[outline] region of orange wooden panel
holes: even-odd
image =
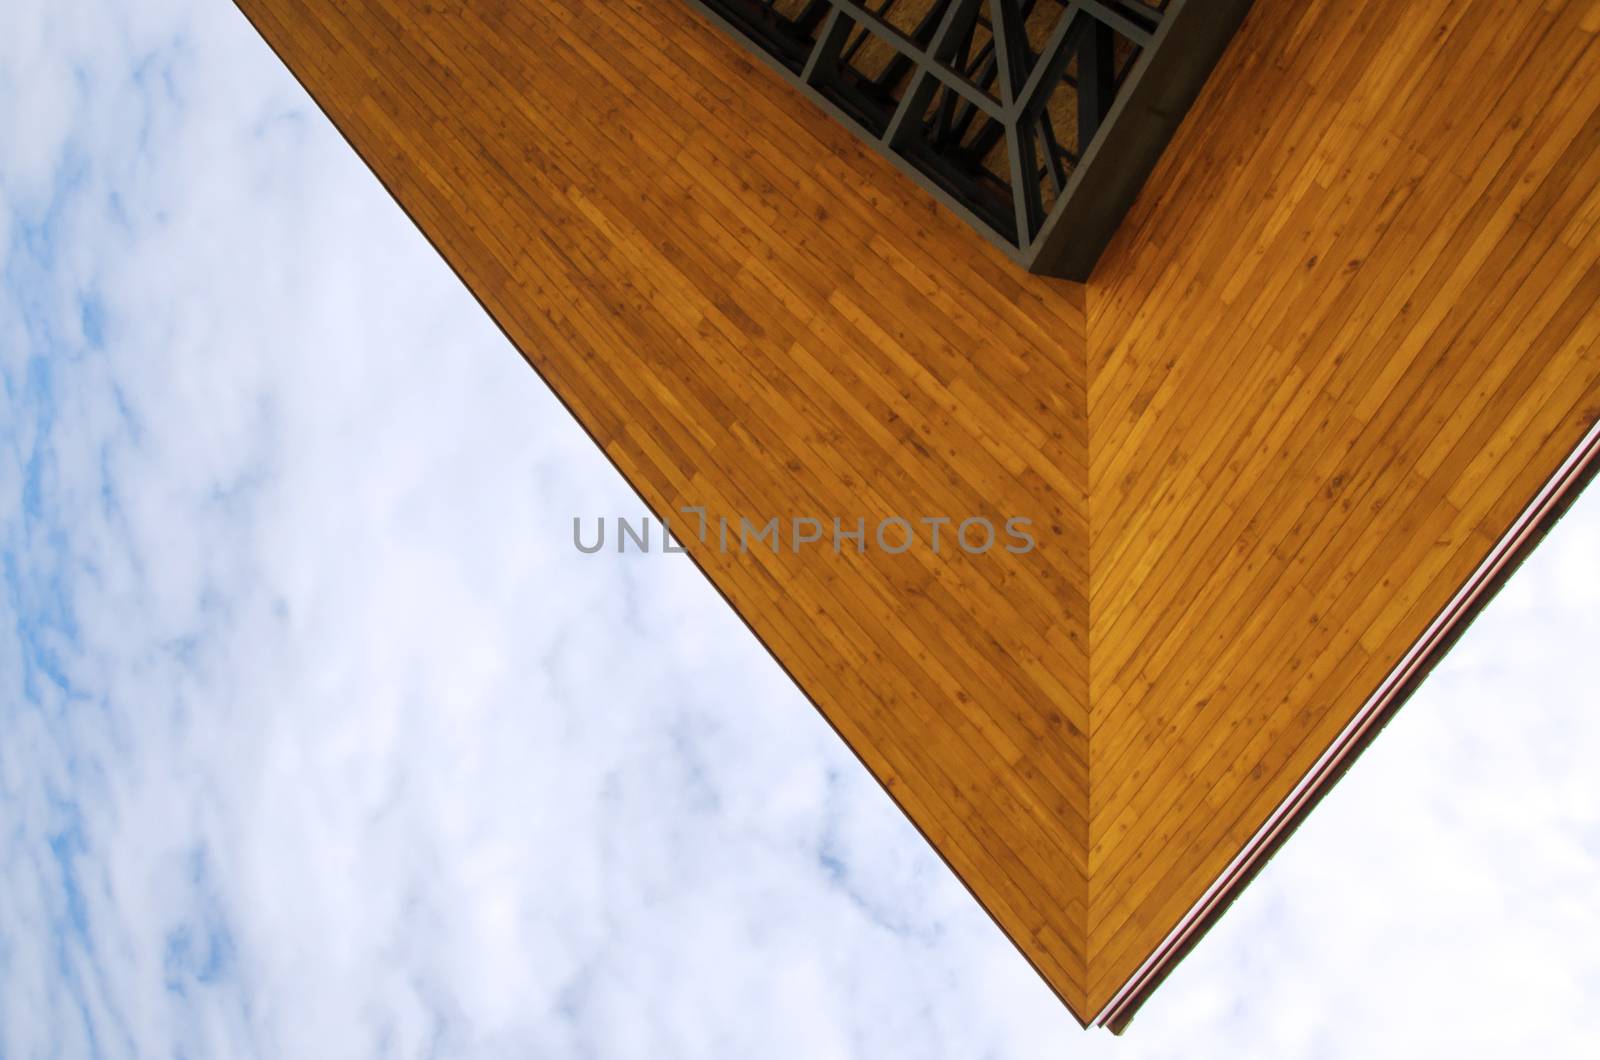
[[[1081,288],[1024,275],[680,3],[474,0],[244,0],[244,11],[516,344],[659,515],[696,505],[734,525],[732,551],[690,539],[693,557],[1069,1005],[1084,1013],[1085,854],[1088,837],[1084,321]],[[894,555],[870,539],[866,555],[822,545],[738,552],[738,522],[808,517],[874,526],[891,515],[916,523],[924,544]],[[1032,519],[1033,552],[968,554],[953,543],[959,521]],[[935,555],[922,519],[951,518]]]
[[[584,0],[240,0],[242,8],[520,349],[658,514],[698,505],[716,520],[934,518],[1030,518],[1039,547],[1025,555],[926,548],[741,552],[690,539],[692,556],[1080,1019],[1094,1015],[1175,925],[1389,671],[1599,414],[1600,54],[1591,4],[1426,0],[1390,9],[1348,0],[1260,0],[1086,289],[1025,276],[681,4]]]
[[[1423,1],[1402,5],[1260,0],[1089,285],[1090,345],[1091,702],[1090,1007],[1103,1005],[1202,893],[1368,697],[1600,414],[1600,247],[1594,232],[1600,182],[1600,61],[1589,4]]]

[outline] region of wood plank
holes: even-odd
[[[822,519],[947,518],[942,546],[891,554],[869,539],[868,549],[722,552],[715,541],[688,541],[692,556],[1073,1010],[1084,1013],[1088,778],[1085,325],[1082,287],[1026,276],[682,5],[559,0],[533,5],[493,0],[242,0],[243,10],[516,344],[658,515],[702,505],[711,520]],[[968,554],[953,543],[967,517],[1032,519],[1033,552]]]
[[[720,520],[947,518],[942,550],[868,548],[724,551],[715,537],[687,541],[694,560],[1077,1016],[1086,1020],[1120,988],[1322,753],[1600,413],[1600,32],[1590,3],[1423,0],[1392,10],[1350,0],[1260,0],[1086,288],[1027,276],[682,4],[580,0],[239,0],[245,13],[651,509],[683,529],[688,505]],[[1037,549],[971,555],[952,545],[956,522],[1029,518]]]
[[[1261,0],[1089,285],[1091,810],[1089,1004],[1103,1005],[1177,923],[1341,729],[1600,414],[1600,363],[1595,354],[1600,246],[1562,240],[1583,218],[1600,174],[1600,58],[1584,5],[1429,1],[1381,11],[1368,5]],[[1245,97],[1294,100],[1283,108],[1240,108]]]

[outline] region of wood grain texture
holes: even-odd
[[[1400,5],[1260,0],[1088,286],[1090,352],[1091,696],[1090,1006],[1104,1005],[1298,781],[1600,415],[1600,241],[1600,59],[1592,4],[1421,1]]]
[[[701,505],[716,519],[937,517],[1031,518],[1035,551],[885,550],[724,551],[675,518],[694,559],[1078,1017],[1091,1018],[1208,887],[1600,414],[1600,18],[1593,4],[1422,0],[1392,9],[1348,0],[1260,0],[1086,288],[1026,276],[689,10],[662,0],[238,0],[242,9],[514,342],[658,515]]]
[[[534,366],[659,516],[697,505],[734,525],[733,549],[687,540],[696,561],[1068,1004],[1083,1013],[1087,819],[1085,350],[1082,288],[1025,275],[680,3],[474,0],[243,0],[242,9]],[[887,517],[951,519],[937,555],[925,544],[895,556],[869,538],[866,555],[819,546],[738,552],[738,520],[803,517],[875,524]],[[1032,519],[1035,551],[968,555],[951,541],[965,517]],[[692,539],[692,516],[673,520]]]

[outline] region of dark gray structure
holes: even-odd
[[[1249,7],[1250,0],[885,0],[871,6],[851,0],[691,0],[1030,271],[1084,281]]]

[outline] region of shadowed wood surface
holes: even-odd
[[[695,516],[673,520],[698,563],[1068,1004],[1083,1014],[1087,795],[1084,339],[1081,288],[1025,275],[682,4],[655,2],[440,0],[242,0],[243,10],[516,344],[659,515],[704,506],[712,527],[708,544],[693,540]],[[761,526],[771,517],[822,519],[826,540],[774,556],[763,541],[739,554],[739,519]],[[880,548],[871,528],[890,515],[912,521],[923,542],[898,556]],[[1001,538],[985,555],[969,555],[953,542],[959,521],[989,518]],[[867,554],[832,551],[832,519],[867,522]],[[1004,551],[1006,518],[1030,518],[1037,548],[1023,556]],[[949,518],[937,556],[921,519]],[[714,527],[723,516],[734,525],[727,554]]]
[[[1173,927],[1415,641],[1600,413],[1600,238],[1600,8],[1588,3],[1414,2],[1396,5],[1260,0],[1090,282],[1091,705],[1090,1006],[1099,1008]]]
[[[659,515],[696,505],[734,522],[731,552],[674,519],[694,558],[1080,1019],[1093,1015],[1157,945],[1371,692],[1599,414],[1600,18],[1593,4],[1426,0],[1402,6],[1260,0],[1085,289],[1025,276],[682,4],[645,0],[240,0],[241,7],[521,350]],[[950,545],[889,553],[870,529],[886,518],[1031,518],[1036,550],[969,555]],[[738,551],[738,522],[801,517],[867,521],[867,548]]]

